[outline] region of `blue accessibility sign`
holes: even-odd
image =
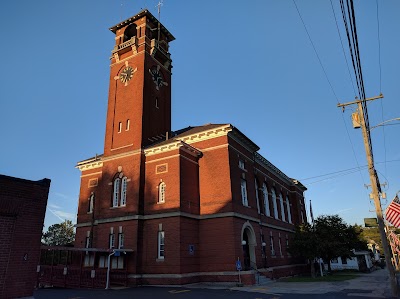
[[[242,270],[242,268],[240,260],[237,260],[236,263],[236,268],[238,271]]]

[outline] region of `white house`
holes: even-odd
[[[349,269],[361,271],[369,271],[372,267],[373,265],[371,257],[369,251],[354,251],[352,257],[345,259],[347,258],[338,257],[331,260],[331,269],[334,270],[344,270]]]

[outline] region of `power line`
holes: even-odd
[[[346,64],[348,72],[352,87],[353,88],[354,96],[356,96],[356,93],[353,80],[351,75],[350,68],[348,62],[347,57],[345,53],[344,46],[342,40],[342,39],[337,21],[336,15],[332,2],[332,0],[330,0],[330,2],[334,18],[341,45],[343,54]]]
[[[380,93],[382,93],[382,79],[381,62],[381,49],[380,32],[380,28],[379,15],[379,11],[378,0],[376,0],[376,8],[377,12],[376,16],[377,18],[377,31],[378,45],[379,71],[379,77],[380,89]]]
[[[329,84],[338,104],[339,104],[339,100],[329,79],[326,72],[315,46],[307,29],[307,28],[296,3],[295,0],[293,0],[293,2],[300,18],[302,22],[304,28],[307,34],[311,44],[318,59],[320,65]],[[342,118],[346,131],[352,150],[357,166],[359,167],[359,163],[356,154],[353,143],[352,143],[348,129],[343,115],[342,113]],[[363,183],[365,184],[365,183],[361,170],[359,170],[360,176]]]
[[[381,56],[381,50],[380,31],[379,10],[378,0],[376,0],[376,9],[377,27],[377,31],[378,49],[378,53],[379,73],[379,88],[381,94],[382,92],[382,77]],[[387,152],[386,147],[386,141],[385,126],[384,124],[382,128],[383,132],[383,136],[384,154],[384,158],[386,162],[387,155],[386,157]],[[380,100],[381,106],[381,112],[382,122],[385,122],[384,121],[384,120],[383,99]],[[385,162],[385,175],[387,172],[387,167]]]
[[[346,169],[337,171],[331,172],[325,174],[317,175],[310,177],[300,179],[298,180],[302,182],[313,179],[320,178],[332,175],[336,175],[335,176],[327,178],[326,179],[343,176],[354,173],[359,170],[362,170],[368,167],[368,165],[361,165],[363,166],[359,166]],[[400,159],[395,159],[391,160],[382,162],[377,162],[374,164],[380,164],[394,162],[400,162]],[[314,182],[313,182],[309,184],[316,183]]]
[[[296,0],[293,0],[293,2],[295,6],[299,16],[301,20],[305,30],[308,36],[310,42],[313,48],[318,60],[321,67],[333,93],[337,101],[338,102],[339,102],[338,98],[328,77],[325,69],[319,56],[315,46],[308,31],[304,21],[299,10],[295,1]]]
[[[368,114],[364,84],[358,44],[358,40],[354,8],[353,0],[346,0],[346,7],[344,4],[344,0],[340,0],[340,4],[342,12],[342,15],[345,26],[352,62],[359,93],[359,97],[361,101],[362,112],[361,110],[360,113],[363,113],[363,117],[365,122],[366,132],[367,145],[369,149],[371,160],[372,158],[372,165],[374,160],[373,151],[370,130]],[[380,190],[379,178],[376,174],[376,180],[378,184],[378,189]]]

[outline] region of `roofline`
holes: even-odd
[[[4,179],[12,181],[16,181],[24,183],[28,183],[32,185],[38,185],[48,187],[50,186],[51,180],[47,178],[44,178],[40,180],[35,181],[21,178],[4,175],[0,174],[0,178],[4,178]]]
[[[253,152],[256,152],[260,150],[260,147],[256,144],[236,127],[230,124],[230,125],[232,129],[232,135],[239,138],[239,140],[235,140],[241,142],[244,146],[248,147],[249,150]]]
[[[109,30],[113,32],[114,34],[119,29],[133,23],[135,21],[145,16],[149,17],[156,25],[160,22],[160,28],[163,33],[168,37],[168,41],[172,41],[176,39],[175,38],[156,17],[152,14],[151,14],[149,10],[145,9],[144,9],[137,14],[109,28]]]

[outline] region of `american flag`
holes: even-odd
[[[400,201],[398,196],[396,195],[395,197],[386,209],[385,213],[386,215],[386,220],[392,224],[394,226],[398,228],[400,227]]]

